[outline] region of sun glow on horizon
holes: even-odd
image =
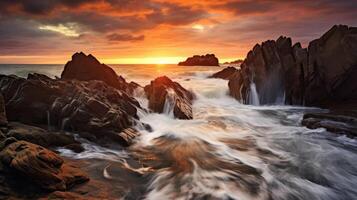
[[[110,64],[176,64],[186,59],[187,58],[181,57],[144,57],[140,58],[114,58],[102,59],[101,58],[102,62]]]

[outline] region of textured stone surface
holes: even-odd
[[[66,163],[63,159],[53,152],[42,147],[25,141],[18,141],[7,145],[1,152],[0,155],[1,162],[8,168],[15,170],[15,173],[19,173],[23,176],[30,179],[44,189],[51,190],[65,190],[74,186],[74,185],[88,181],[89,179],[80,169]]]
[[[333,27],[320,38],[310,42],[308,49],[302,48],[299,43],[292,45],[291,39],[281,36],[276,41],[270,40],[264,42],[260,45],[257,44],[248,54],[241,66],[240,74],[237,74],[230,79],[229,86],[231,95],[241,101],[246,103],[250,92],[249,86],[253,81],[256,85],[257,90],[261,104],[270,104],[281,103],[298,105],[319,106],[332,106],[347,101],[357,101],[357,81],[352,78],[357,76],[357,28],[340,25]]]
[[[169,99],[173,105],[173,113],[176,118],[183,119],[192,119],[192,101],[194,97],[193,94],[184,88],[176,82],[174,82],[164,75],[163,77],[159,77],[152,81],[151,81],[150,85],[145,86],[145,92],[149,100],[149,108],[155,112],[160,113],[164,111],[165,102]]]

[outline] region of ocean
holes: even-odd
[[[88,163],[88,168],[96,169],[98,174],[119,190],[127,184],[142,188],[141,192],[146,199],[237,199],[241,200],[262,199],[284,200],[307,199],[335,200],[340,199],[351,200],[357,197],[357,141],[342,135],[332,134],[321,128],[313,130],[304,127],[300,123],[305,112],[322,111],[318,108],[281,105],[258,106],[242,104],[228,95],[228,84],[226,80],[208,78],[208,76],[222,69],[218,67],[163,65],[108,65],[128,81],[134,81],[144,86],[158,76],[166,75],[196,95],[193,105],[193,120],[177,120],[168,112],[161,114],[139,111],[140,121],[148,124],[154,129],[150,132],[140,127],[135,127],[143,133],[129,149],[119,149],[99,146],[83,139],[85,151],[78,154],[65,149],[58,149],[62,156],[72,159],[96,161]],[[25,78],[28,73],[40,73],[53,77],[59,77],[64,65],[0,65],[0,74],[14,74]],[[153,159],[153,166],[134,166],[130,164],[131,155],[138,155],[142,157]],[[116,165],[130,169],[142,175],[123,175],[116,172]],[[148,107],[143,91],[137,91],[135,97],[144,109]],[[133,189],[123,193],[118,192],[118,198],[137,196],[137,191]]]

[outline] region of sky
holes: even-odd
[[[309,41],[318,38],[335,24],[345,24],[351,26],[357,26],[357,0],[262,0],[258,1],[242,0],[108,0],[0,0],[0,63],[21,63],[62,64],[68,61],[73,53],[81,51],[92,54],[102,62],[109,64],[118,63],[176,63],[196,54],[214,53],[222,62],[243,59],[251,48],[256,44],[269,39],[276,39],[281,35],[291,37],[294,42],[300,42],[306,47]]]

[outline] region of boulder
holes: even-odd
[[[180,62],[179,61],[178,65],[183,66],[219,66],[219,63],[218,58],[216,58],[214,54],[208,54],[204,55],[195,55],[192,57],[187,58],[186,61]]]
[[[354,116],[349,114],[343,113],[334,112],[332,111],[333,112],[323,113],[307,113],[303,116],[302,125],[303,125],[311,129],[324,128],[328,131],[331,132],[341,134],[346,134],[355,137],[357,136],[357,117],[355,114]]]
[[[12,137],[17,139],[18,140],[22,140],[36,144],[47,148],[54,147],[65,147],[71,149],[70,147],[77,145],[81,145],[74,139],[73,135],[70,135],[63,133],[50,132],[41,128],[27,125],[16,122],[10,122],[8,126],[8,132],[6,133],[6,137]],[[80,148],[80,147],[77,147],[77,153]]]
[[[2,94],[0,92],[0,126],[6,126],[8,122],[7,119],[5,109],[5,102]]]
[[[59,129],[78,132],[84,136],[93,141],[98,141],[98,139],[108,139],[115,135],[117,137],[121,131],[135,124],[137,117],[136,110],[141,107],[138,102],[124,91],[110,86],[102,81],[53,80],[42,75],[34,74],[30,74],[27,79],[11,76],[0,75],[0,91],[4,95],[4,99],[6,103],[7,116],[9,120],[34,125],[43,125]],[[113,141],[121,144],[124,140]]]
[[[80,169],[65,162],[63,159],[53,152],[42,147],[25,141],[18,141],[7,145],[0,153],[0,159],[4,166],[14,171],[13,173],[19,174],[31,180],[42,188],[48,190],[53,191],[58,190],[62,191],[67,190],[77,184],[83,183],[89,180],[86,174],[81,171]]]
[[[115,88],[120,89],[127,92],[132,92],[135,88],[139,86],[138,84],[133,82],[128,84],[122,76],[118,76],[113,69],[106,65],[99,62],[92,54],[86,55],[82,52],[78,53],[75,53],[72,57],[71,61],[67,62],[61,75],[61,79],[66,80],[70,80],[74,79],[83,81],[98,80],[102,81]]]
[[[239,71],[237,68],[233,67],[228,67],[224,68],[224,69],[220,71],[215,73],[208,78],[218,78],[228,80],[236,73]]]
[[[155,79],[155,80],[151,81],[150,85],[145,86],[144,90],[149,100],[149,108],[155,112],[159,113],[168,112],[169,115],[172,112],[175,117],[181,119],[192,119],[192,102],[194,97],[193,94],[184,88],[178,83],[173,81],[166,76],[162,76]]]

